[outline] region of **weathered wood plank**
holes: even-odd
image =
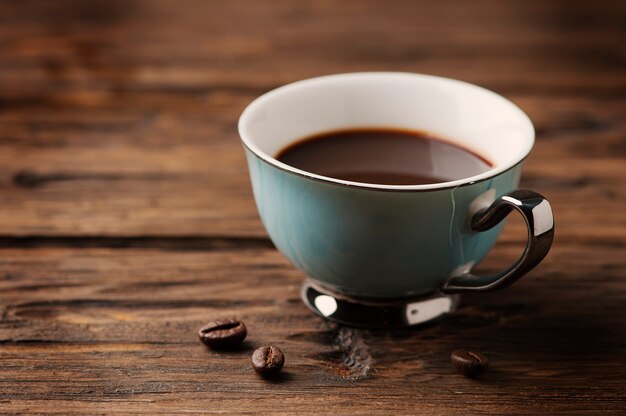
[[[13,235],[174,235],[265,236],[253,203],[243,153],[234,125],[238,112],[251,97],[228,96],[233,100],[224,108],[209,104],[219,119],[201,120],[199,114],[187,114],[179,109],[163,109],[164,115],[144,116],[142,112],[126,114],[103,109],[81,110],[32,111],[20,109],[0,114],[0,187],[3,197],[0,219],[1,233]],[[592,99],[542,99],[520,96],[519,103],[537,123],[538,143],[526,165],[523,186],[545,193],[555,205],[561,233],[578,237],[589,232],[626,234],[623,216],[615,218],[623,209],[626,198],[626,170],[623,165],[626,149],[623,103],[610,101],[602,103]],[[578,226],[581,221],[595,224],[595,229],[584,229]],[[587,204],[584,217],[576,206]]]
[[[166,2],[138,1],[127,3],[93,1],[77,4],[63,2],[11,4],[0,5],[0,190],[4,198],[0,213],[0,234],[58,236],[113,235],[136,236],[266,236],[255,211],[235,126],[240,111],[257,95],[281,84],[325,73],[384,69],[434,73],[479,83],[504,94],[520,104],[536,122],[539,142],[527,165],[526,185],[548,195],[556,205],[561,234],[578,239],[590,232],[579,227],[580,221],[595,225],[591,232],[598,238],[607,233],[615,237],[626,234],[626,224],[615,214],[624,208],[625,106],[626,80],[623,76],[623,2],[608,2],[603,9],[590,7],[585,2],[533,2],[522,6],[514,2],[479,1],[470,8],[455,4],[401,2],[390,5],[373,2],[275,2],[271,7],[257,2],[230,4],[191,1],[178,8]],[[587,207],[584,219],[575,208],[591,200],[602,202]]]
[[[436,325],[416,331],[369,331],[335,327],[310,313],[299,301],[298,290],[301,276],[274,249],[233,249],[186,252],[149,249],[0,249],[0,265],[4,273],[0,281],[0,401],[5,412],[43,412],[51,404],[58,413],[224,411],[249,412],[272,408],[285,415],[292,412],[350,414],[371,412],[371,408],[405,414],[437,409],[441,412],[478,412],[602,414],[624,410],[623,382],[626,378],[623,351],[626,347],[625,292],[623,247],[595,247],[565,242],[556,246],[544,264],[513,288],[494,295],[467,296],[458,314]],[[248,341],[240,351],[219,353],[206,350],[196,339],[195,330],[210,317],[235,315],[246,321],[251,332]],[[287,355],[286,375],[278,382],[263,382],[249,367],[249,356],[253,347],[270,342],[280,345]],[[455,375],[448,362],[451,349],[467,345],[485,352],[493,362],[492,370],[477,382]],[[485,270],[499,268],[519,251],[515,244],[503,244]]]

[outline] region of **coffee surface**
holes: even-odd
[[[468,150],[424,132],[396,129],[379,128],[365,128],[345,130],[331,131],[302,139],[280,151],[276,158],[287,165],[312,173],[333,178],[357,182],[390,185],[416,185],[446,182],[474,176],[488,170],[493,166],[487,160]]]

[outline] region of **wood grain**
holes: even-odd
[[[63,413],[134,412],[166,413],[193,411],[245,413],[274,408],[279,414],[299,413],[366,414],[374,410],[407,414],[430,411],[458,413],[503,412],[522,414],[562,412],[572,414],[617,412],[624,409],[623,382],[626,376],[624,355],[626,323],[623,307],[626,298],[623,247],[586,247],[565,243],[556,246],[547,262],[513,289],[494,295],[468,296],[457,314],[436,325],[417,331],[370,331],[336,327],[311,314],[298,299],[300,274],[272,249],[231,249],[185,252],[148,248],[114,249],[78,248],[0,249],[0,264],[4,273],[0,283],[1,308],[0,351],[2,366],[0,398],[7,413],[52,407]],[[242,349],[232,352],[210,352],[196,338],[196,329],[209,318],[235,316],[247,322],[250,336]],[[248,365],[252,348],[267,343],[277,343],[288,357],[284,377],[276,382],[261,381]],[[448,360],[451,350],[460,346],[479,348],[492,359],[492,369],[479,382],[456,375]],[[499,246],[502,257],[519,252],[515,244]],[[496,260],[489,268],[501,267]]]
[[[89,0],[79,2],[26,0],[0,4],[0,414],[173,414],[177,413],[280,414],[626,414],[626,164],[626,3],[622,1],[409,1],[245,1]],[[297,295],[302,275],[274,250],[256,214],[236,126],[238,115],[253,98],[282,84],[322,74],[368,70],[394,70],[437,74],[473,82],[505,95],[527,112],[535,124],[538,141],[525,167],[522,185],[548,196],[556,213],[555,247],[543,263],[515,286],[497,294],[465,296],[458,313],[436,325],[417,330],[371,331],[335,326],[309,313]],[[245,320],[251,332],[248,341],[237,352],[211,352],[196,340],[195,330],[208,319],[233,316]],[[286,354],[285,376],[271,383],[258,378],[248,364],[253,347],[275,342]],[[517,258],[524,235],[522,220],[514,216],[481,270],[498,271]],[[494,365],[484,378],[472,381],[454,373],[449,363],[449,353],[460,346],[484,351]]]
[[[478,2],[470,7],[402,2],[392,6],[353,2],[272,3],[272,8],[252,2],[236,5],[186,1],[187,7],[172,7],[168,2],[133,2],[131,7],[114,2],[92,1],[83,6],[53,2],[7,9],[1,30],[0,89],[0,189],[4,198],[0,218],[0,230],[10,235],[86,235],[173,236],[178,235],[265,236],[252,200],[244,159],[235,128],[239,113],[255,96],[284,83],[324,73],[382,69],[428,72],[468,80],[496,90],[519,104],[537,124],[538,142],[526,168],[527,185],[555,200],[562,232],[578,238],[589,229],[575,226],[586,219],[601,233],[625,234],[625,221],[606,216],[622,209],[625,196],[623,160],[626,155],[623,61],[626,50],[617,16],[624,8],[620,2],[612,6],[619,13],[603,14],[582,4],[534,3],[522,7],[514,3]],[[570,204],[583,204],[598,193],[609,193],[600,206],[589,206],[585,219],[560,204],[566,194]],[[576,20],[588,15],[582,28]]]

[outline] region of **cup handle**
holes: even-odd
[[[459,272],[451,276],[441,289],[445,293],[472,292],[486,292],[503,288],[513,283],[535,267],[547,254],[552,244],[554,236],[554,223],[552,210],[548,201],[541,195],[535,192],[527,190],[515,190],[504,195],[495,200],[490,206],[475,213],[471,219],[471,230],[477,232],[482,232],[490,229],[499,223],[514,209],[520,212],[525,221],[528,231],[528,238],[526,246],[520,258],[509,268],[497,274],[489,276],[477,276],[468,271]]]

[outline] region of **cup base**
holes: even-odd
[[[395,328],[419,326],[438,320],[457,309],[459,295],[448,295],[437,292],[420,297],[393,299],[382,299],[362,298],[340,294],[319,285],[307,279],[301,288],[301,297],[306,306],[319,315],[326,319],[350,326],[373,328]]]

